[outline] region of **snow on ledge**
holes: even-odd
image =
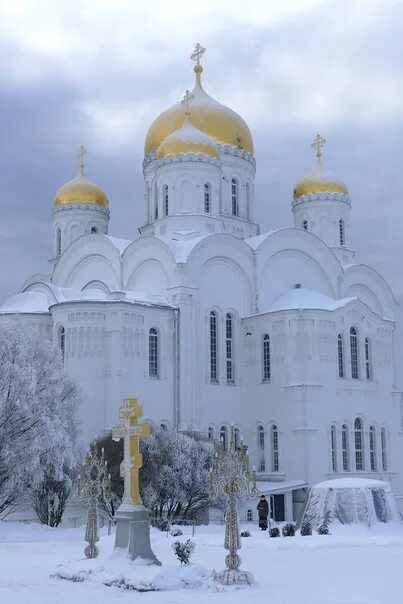
[[[278,297],[269,307],[265,312],[274,312],[284,310],[296,310],[300,309],[313,310],[324,310],[333,311],[343,307],[358,299],[355,297],[349,297],[338,299],[333,298],[324,293],[298,287],[292,289]]]
[[[311,488],[316,489],[326,489],[333,488],[331,489],[360,488],[379,488],[390,487],[389,483],[383,481],[366,478],[346,477],[347,478],[333,479],[329,480],[318,483]]]
[[[26,313],[34,314],[49,313],[49,305],[46,293],[33,291],[25,292],[16,294],[9,298],[0,308],[0,313],[3,314]]]

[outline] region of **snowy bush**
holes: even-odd
[[[170,533],[171,536],[174,537],[182,536],[183,534],[183,533],[179,528],[175,528],[171,530]]]
[[[318,528],[317,533],[320,535],[328,535],[329,533],[329,529],[328,525],[324,524],[323,524]]]
[[[108,469],[110,476],[110,496],[105,498],[104,494],[100,495],[98,502],[99,510],[110,520],[115,522],[115,514],[122,501],[124,490],[124,480],[120,473],[120,466],[123,460],[123,440],[113,441],[111,431],[104,436],[98,438],[93,441],[90,448],[95,450],[98,456],[101,457],[103,448],[104,452],[104,458],[107,463]]]
[[[312,535],[312,529],[311,525],[308,521],[304,521],[301,525],[300,532],[301,536],[308,536]]]
[[[275,527],[270,528],[269,533],[269,537],[274,537],[272,538],[279,537],[280,537],[280,530],[278,526],[273,526]]]
[[[77,409],[79,396],[76,386],[64,372],[60,351],[16,319],[3,320],[0,324],[0,516],[8,513],[23,494],[30,498],[41,522],[55,526],[60,522],[71,487],[71,480],[79,457]]]
[[[163,517],[161,518],[156,517],[158,518],[152,518],[151,521],[152,526],[153,526],[161,531],[168,531],[170,528],[170,523],[169,519]]]
[[[284,537],[295,536],[295,524],[290,522],[291,523],[286,523],[282,528],[282,533]]]
[[[190,563],[190,558],[195,548],[195,544],[189,539],[185,542],[176,541],[171,545],[177,557],[181,564],[186,564],[186,565]]]
[[[240,534],[241,537],[250,537],[251,535],[251,533],[249,531],[245,530],[246,531],[242,531]]]

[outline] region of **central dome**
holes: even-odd
[[[192,125],[197,129],[205,133],[215,142],[222,145],[232,145],[245,150],[253,154],[253,140],[249,129],[246,123],[236,112],[215,100],[206,93],[201,84],[201,73],[203,69],[199,63],[194,68],[196,79],[195,88],[190,92],[194,97],[192,101],[191,112],[189,119]],[[180,102],[165,111],[155,119],[148,131],[145,142],[145,156],[158,151],[159,147],[168,136],[182,127],[185,120],[185,115],[182,104]]]

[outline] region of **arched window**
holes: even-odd
[[[308,222],[307,220],[303,220],[302,225],[302,229],[308,231]]]
[[[265,435],[264,428],[263,426],[259,426],[257,432],[258,456],[259,454],[258,464],[259,472],[264,472],[265,470]]]
[[[240,446],[240,431],[238,427],[234,428],[234,442],[235,448],[239,448]]]
[[[159,351],[158,332],[154,327],[149,330],[149,376],[155,378],[159,378]]]
[[[387,462],[386,441],[386,431],[384,427],[382,427],[381,430],[381,451],[382,465],[382,469],[383,471],[387,471]]]
[[[92,228],[91,226],[91,234],[96,234],[97,232],[97,227],[93,226]]]
[[[227,383],[234,383],[234,378],[233,355],[233,318],[231,314],[227,312],[226,317],[226,375]]]
[[[226,426],[221,426],[220,431],[220,442],[223,448],[226,450],[228,445],[228,430]]]
[[[56,255],[59,256],[61,255],[62,246],[61,233],[61,229],[59,228],[57,228],[56,233]]]
[[[247,522],[252,522],[253,518],[252,511],[253,510],[249,509],[247,511]]]
[[[350,332],[350,343],[351,365],[351,376],[354,380],[359,378],[359,370],[358,347],[358,335],[357,331],[355,327],[351,327]]]
[[[64,361],[65,353],[65,330],[64,326],[62,326],[59,328],[59,332],[58,336],[59,342],[58,341],[60,352],[61,350],[62,361]]]
[[[231,183],[231,195],[232,211],[232,215],[234,216],[238,216],[239,214],[239,200],[238,181],[234,178],[232,178]]]
[[[369,431],[369,443],[370,463],[370,467],[371,471],[375,471],[377,470],[376,447],[376,431],[374,426],[370,426]]]
[[[279,472],[279,448],[278,429],[276,425],[272,425],[271,431],[272,461],[272,472]]]
[[[336,427],[332,425],[331,430],[331,456],[332,470],[333,472],[337,472],[337,442]]]
[[[339,237],[340,245],[343,246],[345,245],[345,226],[344,221],[345,220],[341,219],[339,221]]]
[[[367,337],[364,342],[365,348],[365,363],[366,379],[371,381],[372,377],[372,373],[371,352],[370,339]]]
[[[344,378],[345,374],[344,369],[344,346],[343,337],[340,333],[338,336],[337,342],[338,350],[338,373],[340,378]]]
[[[269,334],[264,334],[263,339],[263,381],[270,381],[271,377],[271,373],[270,350],[270,338]]]
[[[355,453],[355,466],[357,471],[364,470],[363,457],[363,424],[361,418],[356,418],[354,424],[354,431]]]
[[[159,430],[166,431],[167,429],[167,425],[165,423],[161,423],[159,427],[161,429]]]
[[[210,314],[210,378],[211,382],[218,382],[217,354],[217,314],[215,311],[211,311]]]
[[[164,185],[163,190],[163,199],[164,215],[167,216],[168,216],[169,212],[169,198],[168,185]]]
[[[204,187],[204,209],[205,213],[210,213],[211,209],[211,187],[209,184],[205,184]]]
[[[215,436],[214,431],[214,427],[211,427],[211,425],[208,429],[208,439],[210,440],[214,440]]]
[[[154,186],[154,219],[157,220],[159,216],[158,207],[158,192],[157,183],[155,183]]]
[[[348,427],[345,423],[342,427],[342,461],[343,471],[349,471],[350,467],[349,458],[349,429]]]

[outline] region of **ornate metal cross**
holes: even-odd
[[[191,55],[191,60],[196,62],[196,65],[200,65],[200,60],[206,51],[207,50],[203,47],[202,47],[200,43],[197,43],[195,49]]]
[[[185,108],[185,115],[188,116],[190,115],[190,105],[194,99],[194,95],[188,90],[186,90],[185,94],[181,103]]]
[[[321,164],[322,150],[322,148],[326,142],[325,138],[319,134],[318,133],[311,145],[312,148],[316,151],[316,155],[318,163],[319,164]]]
[[[79,151],[77,155],[77,157],[79,164],[79,172],[80,176],[84,176],[85,161],[85,157],[87,153],[86,149],[81,145]]]
[[[138,425],[138,421],[143,412],[142,406],[137,403],[137,399],[133,398],[124,399],[124,403],[120,410],[120,416],[124,421],[123,425],[115,426],[112,431],[112,437],[114,441],[124,440],[124,458],[121,467],[121,473],[124,477],[124,493],[123,504],[136,505],[142,505],[139,489],[139,470],[142,465],[142,455],[139,451],[139,439],[150,435],[150,426],[147,424]]]

